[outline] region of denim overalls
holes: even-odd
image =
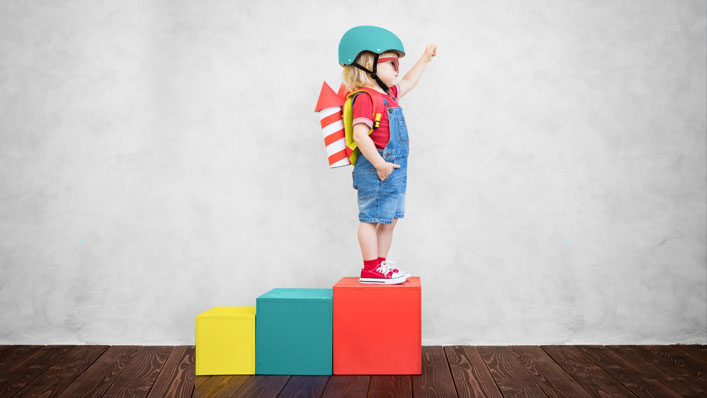
[[[389,121],[390,137],[389,141],[384,149],[376,148],[386,162],[398,164],[401,168],[393,168],[392,172],[385,180],[381,181],[375,168],[360,150],[352,172],[353,186],[358,192],[359,222],[391,224],[394,218],[403,218],[404,214],[407,177],[407,162],[409,150],[409,139],[405,119],[401,107],[387,107],[388,101],[383,97]]]

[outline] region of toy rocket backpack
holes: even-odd
[[[359,150],[357,143],[353,140],[352,111],[353,100],[359,94],[363,92],[368,94],[373,103],[373,127],[368,131],[369,136],[379,126],[382,115],[385,110],[382,98],[374,89],[366,88],[346,92],[345,84],[341,84],[337,94],[324,82],[315,110],[319,115],[320,123],[323,130],[328,161],[331,168],[349,165],[355,165]],[[351,65],[368,73],[386,93],[390,90],[376,74],[379,55],[389,51],[397,52],[399,58],[405,57],[405,51],[399,38],[389,30],[375,26],[363,25],[349,29],[342,37],[339,44],[339,66]],[[365,50],[374,54],[372,70],[367,69],[356,62],[358,55]]]
[[[323,133],[329,166],[333,168],[350,165],[355,165],[359,151],[357,143],[353,140],[353,102],[360,93],[367,93],[373,103],[373,113],[371,118],[373,125],[369,132],[369,136],[380,124],[382,113],[386,110],[381,96],[376,94],[375,90],[366,88],[346,92],[346,88],[342,83],[337,94],[324,81],[318,102],[314,110],[318,113]]]

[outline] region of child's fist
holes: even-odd
[[[429,44],[425,49],[424,58],[426,62],[430,62],[432,59],[436,54],[436,52],[437,46],[433,44]]]
[[[382,181],[389,177],[392,173],[394,168],[395,169],[400,168],[400,165],[388,162],[384,162],[380,167],[376,168],[377,169],[377,173],[379,177]]]

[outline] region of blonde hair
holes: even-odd
[[[373,85],[374,80],[370,78],[370,74],[352,65],[343,65],[343,80],[349,91],[355,90],[369,85]],[[372,70],[375,54],[369,51],[363,51],[356,57],[355,62],[367,69]],[[393,54],[399,57],[399,53],[393,51],[379,55],[382,57],[389,54]]]

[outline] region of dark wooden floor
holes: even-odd
[[[407,376],[376,375],[370,376],[194,376],[194,346],[0,346],[0,397],[223,397],[364,397],[368,396],[405,397],[658,397],[707,397],[707,345],[612,346],[423,346],[423,375]]]

